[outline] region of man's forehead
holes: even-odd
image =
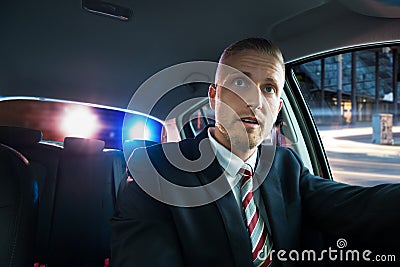
[[[269,55],[263,55],[262,57],[254,55],[233,55],[228,58],[222,61],[218,65],[217,73],[218,78],[234,75],[243,74],[251,78],[256,75],[265,77],[263,79],[271,78],[275,79],[284,78],[284,70],[279,60]]]
[[[255,51],[248,50],[239,52],[221,60],[218,67],[220,73],[225,75],[239,71],[245,73],[245,72],[250,73],[255,71],[266,72],[278,72],[285,73],[281,62],[275,57],[271,55],[267,54],[260,53]]]

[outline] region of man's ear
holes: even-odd
[[[217,89],[215,84],[210,84],[208,94],[209,102],[211,109],[215,110],[215,103],[216,91]]]
[[[283,101],[284,100],[280,99],[279,107],[278,108],[278,113],[280,111],[283,105]]]

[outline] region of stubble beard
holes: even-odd
[[[246,130],[245,128],[241,129],[233,129],[229,132],[220,124],[216,124],[215,126],[219,131],[226,142],[226,143],[230,145],[230,149],[235,151],[246,152],[255,148],[261,143],[263,139],[261,131],[261,126],[259,129],[255,129]],[[242,132],[245,131],[246,133]]]

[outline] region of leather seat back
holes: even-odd
[[[124,175],[125,167],[116,165],[124,164],[122,151],[113,150],[109,151],[104,150],[104,142],[100,140],[66,137],[64,143],[64,147],[58,171],[58,178],[54,204],[54,209],[50,239],[50,252],[49,265],[66,266],[102,266],[104,260],[110,256],[110,229],[109,222],[114,211],[115,195],[114,179],[122,179],[114,177]]]
[[[2,266],[24,267],[33,265],[33,248],[36,229],[38,190],[37,185],[34,179],[27,159],[21,154],[14,149],[6,145],[0,144],[0,239],[0,262]]]
[[[39,203],[37,225],[36,237],[34,254],[35,256],[35,262],[47,262],[48,258],[49,242],[49,230],[51,227],[51,223],[53,210],[53,206],[57,181],[57,175],[59,162],[62,150],[62,147],[53,144],[42,142],[42,132],[38,130],[26,128],[10,126],[0,126],[0,142],[12,147],[22,153],[28,159],[35,178],[38,184],[39,198]]]

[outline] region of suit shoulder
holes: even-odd
[[[195,155],[198,150],[198,145],[196,141],[195,143],[195,139],[185,139],[181,141],[177,142],[170,142],[162,143],[147,147],[141,149],[140,153],[146,153],[150,155],[150,157],[157,157],[161,160],[167,154],[180,153],[187,158],[192,158],[194,153]],[[141,155],[143,154],[139,154],[137,155]]]
[[[281,158],[285,158],[283,159],[294,161],[301,162],[301,159],[299,155],[293,149],[286,147],[276,147],[276,149],[275,156]]]
[[[171,171],[171,168],[174,169],[174,163],[178,162],[179,164],[179,159],[185,160],[192,161],[198,158],[199,151],[197,143],[192,139],[186,139],[179,142],[172,142],[162,143],[146,147],[139,148],[134,151],[128,161],[129,167],[134,169],[141,168],[154,167],[160,171],[167,170]]]

